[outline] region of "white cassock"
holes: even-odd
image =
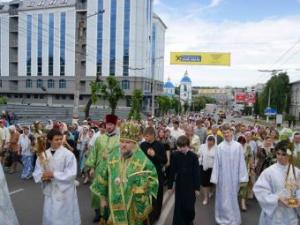
[[[0,164],[0,225],[19,225],[19,223],[14,210],[9,194],[9,193],[6,181],[1,163]]]
[[[33,176],[36,183],[42,183],[42,187],[44,196],[43,223],[43,225],[80,225],[81,223],[80,214],[77,195],[76,189],[75,180],[77,173],[77,164],[76,159],[72,152],[63,147],[60,147],[53,156],[49,148],[46,152],[47,157],[48,161],[48,166],[49,170],[53,172],[54,178],[49,182],[43,182],[41,178],[43,173],[45,169],[38,158]]]
[[[238,200],[238,194],[240,187],[240,183],[248,182],[248,174],[244,157],[244,151],[242,145],[235,141],[228,142],[224,140],[218,147],[216,152],[215,157],[214,165],[211,178],[211,182],[216,184],[216,197],[215,212],[216,222],[220,225],[237,225],[241,224],[241,218]]]
[[[279,196],[288,196],[288,193],[285,188],[285,180],[288,168],[288,166],[284,166],[276,163],[263,171],[254,186],[253,190],[256,197],[262,209],[259,224],[262,225],[298,225],[298,219],[299,209],[294,209],[285,207],[282,203],[279,203]],[[299,169],[295,167],[297,176],[299,179]],[[299,197],[300,191],[299,190],[296,192],[298,199]],[[298,185],[300,185],[298,178]]]

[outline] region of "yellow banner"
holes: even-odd
[[[170,56],[171,61],[171,65],[206,65],[225,66],[230,66],[231,64],[231,54],[229,53],[219,53],[199,52],[171,52],[171,58]]]

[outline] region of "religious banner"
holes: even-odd
[[[231,64],[231,54],[229,53],[223,53],[203,52],[171,52],[170,61],[171,59],[171,65],[201,65],[222,66],[230,66]]]

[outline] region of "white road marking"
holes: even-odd
[[[18,189],[9,193],[11,195],[24,191],[25,190],[21,188],[19,189]]]
[[[175,196],[173,192],[172,195],[169,199],[169,200],[163,209],[160,217],[159,221],[157,221],[155,225],[165,225],[167,221],[165,220],[167,220],[174,205],[175,201]]]

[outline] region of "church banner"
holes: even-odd
[[[171,59],[171,65],[202,65],[223,66],[230,66],[231,64],[231,54],[229,53],[223,53],[203,52],[171,52],[170,61]]]

